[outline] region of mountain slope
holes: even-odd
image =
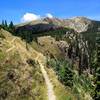
[[[2,33],[2,35],[6,38],[0,38],[0,72],[0,100],[34,100],[47,100],[47,93],[44,79],[40,69],[39,64],[35,63],[34,60],[35,52],[31,55],[32,54],[28,51],[27,50],[24,42],[22,42],[19,38],[15,37],[14,37],[8,32],[2,29],[0,31],[0,37]],[[14,47],[12,46],[15,45]],[[32,56],[33,54],[33,58]],[[11,48],[13,49],[10,49]]]
[[[22,78],[21,79],[17,78],[18,82],[21,84],[19,88],[19,91],[15,94],[13,95],[17,95],[15,100],[20,99],[18,100],[26,98],[25,96],[27,95],[27,99],[43,100],[47,99],[47,95],[49,100],[55,99],[60,100],[61,100],[63,94],[64,96],[63,100],[74,98],[78,97],[77,98],[84,100],[92,100],[93,95],[95,86],[94,80],[95,72],[95,68],[93,62],[95,56],[96,38],[96,34],[99,33],[99,29],[100,23],[99,21],[95,21],[82,17],[78,17],[74,18],[61,20],[63,19],[54,18],[50,19],[51,18],[46,18],[39,20],[26,23],[15,26],[15,33],[14,30],[12,34],[2,29],[0,29],[0,49],[1,68],[7,66],[8,70],[10,68],[15,71],[11,71],[10,78],[16,76],[16,70],[18,71],[17,75]],[[15,91],[13,88],[12,92],[10,87],[11,94],[9,94],[6,90],[6,89],[1,89],[1,97],[4,98],[6,97],[12,99],[13,93]],[[2,88],[6,86],[2,84],[6,84],[8,92],[9,91],[8,87],[13,83],[9,84],[9,80],[15,84],[13,85],[17,88],[15,83],[13,82],[17,80],[14,77],[14,81],[13,80],[8,78],[7,82],[5,82],[6,78],[2,83],[2,80],[6,77],[1,78],[1,82]],[[6,75],[8,75],[9,78],[9,74],[7,74],[6,67],[4,70],[2,70],[1,76]],[[64,94],[68,91],[67,87],[73,90],[68,94]],[[24,81],[27,77],[31,80],[25,81],[25,85],[24,84],[23,77],[24,77]],[[26,86],[26,84],[27,84],[29,94],[26,93],[27,91],[26,87],[25,88],[22,86]],[[25,92],[24,96],[21,95],[21,90]],[[61,89],[66,92],[64,93],[60,93]],[[71,93],[73,91],[76,96],[76,97]],[[21,77],[20,72],[20,71],[23,72]],[[18,68],[17,68],[15,68],[16,64],[17,64]],[[18,67],[19,68],[23,68],[19,71]],[[52,75],[53,73],[54,77],[52,79]],[[23,83],[22,85],[19,81],[19,80]],[[19,38],[15,36],[19,36],[21,38]],[[5,65],[7,61],[8,65]],[[45,84],[46,82],[46,86],[45,88]],[[31,89],[28,88],[31,87]],[[15,73],[14,75],[12,74]],[[39,86],[36,85],[38,84]],[[31,75],[31,79],[30,78]]]
[[[8,32],[2,29],[0,29],[0,99],[5,100],[5,99],[10,100],[47,100],[47,98],[50,100],[52,100],[61,99],[57,97],[56,98],[54,88],[51,79],[46,71],[46,57],[42,54],[33,49],[29,44],[27,44],[28,48],[26,48],[26,42],[21,40],[20,38],[13,36]],[[66,100],[68,95],[73,97],[73,94],[67,94],[63,94],[66,98]],[[65,88],[62,88],[66,93],[67,93],[67,89],[66,91]],[[58,84],[61,84],[59,81],[58,80]],[[58,95],[62,95],[62,92],[61,94]],[[58,85],[60,86],[62,85]]]
[[[70,19],[65,19],[51,18],[52,19],[48,18],[45,18],[40,20],[28,22],[29,23],[25,23],[17,25],[16,28],[19,29],[23,27],[26,27],[24,28],[28,27],[29,29],[29,27],[34,29],[35,27],[36,25],[36,27],[39,26],[38,29],[39,27],[40,31],[41,31],[52,29],[56,29],[62,27],[71,28],[69,29],[74,29],[75,31],[80,33],[81,32],[85,32],[90,30],[94,28],[95,28],[96,32],[100,26],[100,22],[99,21],[95,21],[84,17],[75,17]]]

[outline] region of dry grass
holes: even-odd
[[[33,100],[47,100],[47,91],[44,79],[38,64],[33,65],[35,66],[30,65],[25,61],[30,58],[36,59],[33,57],[36,57],[35,53],[36,53],[33,49],[28,51],[25,46],[25,42],[21,41],[21,39],[19,38],[13,37],[15,36],[10,35],[10,33],[3,30],[1,31],[5,36],[6,37],[5,40],[1,42],[4,44],[6,44],[1,47],[0,48],[0,100]],[[12,47],[13,47],[14,44],[15,46],[16,47],[7,53],[6,50]],[[11,44],[12,40],[14,40],[13,43],[12,42]],[[13,39],[16,38],[15,40]],[[31,52],[32,50],[33,52]],[[32,53],[32,55],[30,54]],[[30,46],[29,47],[30,49]]]
[[[40,37],[38,38],[39,42],[37,44],[34,40],[31,44],[31,46],[36,50],[46,55],[47,55],[47,53],[54,56],[54,57],[61,58],[62,56],[62,54],[56,43],[55,39],[53,37],[43,36],[44,37]]]

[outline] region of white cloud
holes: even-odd
[[[31,13],[25,13],[21,19],[22,22],[26,22],[36,20],[40,19],[40,15],[38,15]]]
[[[47,12],[46,17],[50,18],[53,18],[53,15],[49,13],[48,14]]]

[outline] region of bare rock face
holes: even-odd
[[[75,18],[64,20],[64,25],[67,27],[69,27],[80,33],[80,32],[84,32],[88,30],[89,29],[93,28],[93,25],[92,20],[89,19],[84,17],[75,17]]]
[[[80,33],[81,32],[85,32],[89,30],[90,29],[94,28],[95,27],[95,23],[96,21],[91,20],[85,17],[73,17],[75,18],[67,19],[63,19],[53,18],[51,19],[47,18],[43,19],[49,23],[54,23],[52,24],[57,25],[70,28],[75,30],[76,32]]]

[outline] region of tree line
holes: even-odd
[[[6,20],[2,20],[1,27],[6,30],[12,33],[14,33],[15,29],[15,27],[12,21],[8,24]]]

